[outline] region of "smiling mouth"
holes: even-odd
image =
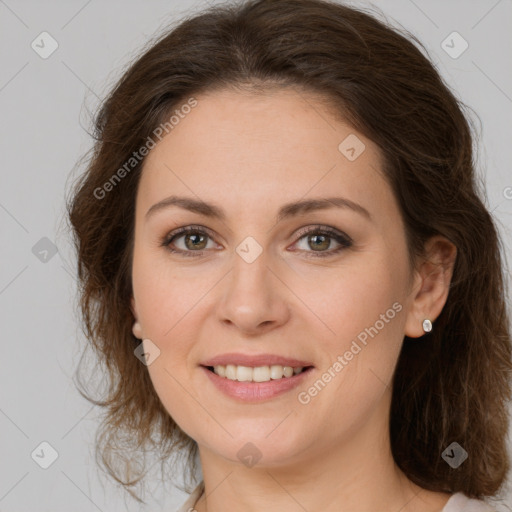
[[[219,376],[228,380],[242,382],[252,382],[254,383],[267,382],[275,380],[285,380],[309,371],[313,368],[313,366],[301,367],[296,367],[276,365],[253,367],[233,365],[217,365],[215,366],[205,366],[205,368]]]

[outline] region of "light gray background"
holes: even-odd
[[[149,506],[145,509],[128,499],[97,470],[91,453],[99,411],[79,396],[72,380],[83,340],[74,313],[75,292],[74,255],[62,224],[65,188],[82,169],[73,171],[79,158],[91,145],[87,108],[92,110],[151,35],[182,16],[206,6],[206,2],[176,1],[56,1],[0,0],[0,141],[1,146],[0,229],[0,306],[3,354],[0,381],[1,396],[0,405],[0,511],[70,511],[173,510],[188,496],[180,491],[150,485]],[[510,55],[512,46],[512,0],[463,1],[389,0],[375,3],[389,18],[390,23],[402,25],[423,41],[438,69],[463,101],[474,109],[482,120],[481,139],[477,141],[479,165],[487,186],[488,206],[499,223],[509,255],[511,250],[512,180],[511,122],[512,118],[512,72]],[[47,469],[40,468],[30,455],[42,441],[48,441],[58,453],[58,459]],[[470,46],[457,60],[449,56],[440,45],[453,30],[459,32]],[[58,43],[58,50],[44,60],[30,47],[33,40],[46,30]],[[59,250],[44,263],[33,253],[33,246],[44,251],[46,236]],[[512,491],[505,496],[512,505]],[[351,4],[371,6],[363,1]]]

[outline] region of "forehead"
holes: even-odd
[[[245,92],[226,90],[196,96],[197,103],[147,155],[139,187],[139,202],[147,208],[168,195],[175,194],[196,195],[204,199],[222,198],[226,200],[235,197],[246,206],[270,205],[275,197],[280,203],[310,195],[331,195],[335,192],[367,204],[392,200],[389,188],[381,173],[381,155],[377,146],[335,115],[319,97],[301,90],[287,88],[254,94]]]

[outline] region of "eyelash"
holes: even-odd
[[[306,236],[311,234],[324,235],[333,239],[341,245],[334,250],[324,251],[305,251],[308,255],[305,257],[324,258],[337,254],[343,250],[352,246],[353,242],[351,238],[347,235],[327,226],[318,225],[300,230],[297,234],[298,237],[297,242]],[[169,245],[178,238],[184,235],[193,233],[194,234],[205,235],[211,239],[213,238],[207,230],[200,226],[188,226],[179,229],[166,235],[162,241],[161,245],[165,247],[170,253],[180,254],[186,257],[195,257],[202,256],[205,250],[199,251],[184,251],[180,249],[173,249]]]

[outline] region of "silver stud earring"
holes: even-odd
[[[426,334],[432,330],[432,323],[429,319],[425,319],[423,322],[423,329]]]

